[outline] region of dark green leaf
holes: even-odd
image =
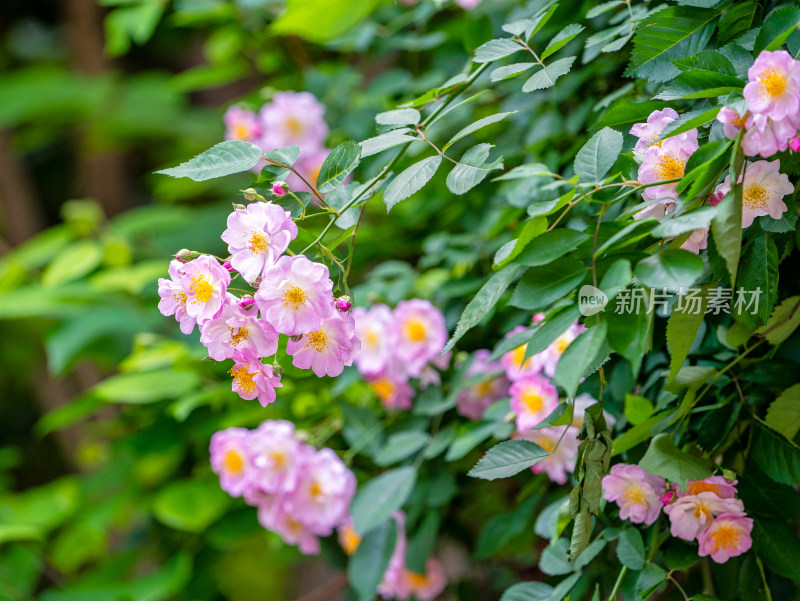
[[[707,463],[699,458],[679,450],[669,435],[665,434],[659,434],[653,438],[647,451],[639,463],[642,468],[650,474],[662,477],[677,484],[685,491],[689,480],[698,480],[711,476],[711,471]]]
[[[642,537],[638,530],[631,528],[624,528],[618,539],[617,554],[619,561],[633,571],[639,571],[645,566],[645,551]]]
[[[357,532],[363,534],[368,532],[389,518],[393,512],[402,507],[410,495],[416,482],[417,472],[413,467],[401,467],[383,473],[359,488],[352,503],[351,510],[354,526]]]
[[[522,87],[522,91],[527,93],[537,90],[549,88],[554,85],[558,79],[569,72],[573,63],[577,57],[572,56],[559,59],[547,65],[532,75]]]
[[[489,480],[509,477],[523,470],[528,468],[549,456],[548,452],[535,443],[525,440],[513,440],[500,443],[489,450],[472,469],[468,475],[478,478]]]
[[[395,548],[398,528],[394,520],[389,519],[366,534],[361,541],[356,551],[348,564],[348,580],[358,596],[359,601],[368,601],[374,598],[378,586],[383,578]]]
[[[575,172],[580,175],[583,181],[590,183],[599,183],[616,161],[622,149],[623,139],[622,134],[610,128],[606,127],[595,134],[577,153],[574,164]]]
[[[641,261],[636,265],[635,272],[640,281],[646,286],[659,290],[663,288],[673,292],[678,292],[682,289],[688,289],[705,273],[705,264],[699,256],[687,251],[679,249],[668,249]]]
[[[586,267],[579,261],[567,257],[563,257],[545,265],[529,269],[523,276],[518,284],[510,301],[510,305],[527,310],[532,310],[544,308],[567,295],[579,285],[586,273]]]
[[[597,356],[605,339],[607,326],[605,322],[600,322],[597,326],[590,328],[575,339],[565,350],[556,367],[554,380],[567,394],[568,398],[573,398],[581,379],[585,374],[588,367]]]
[[[521,45],[509,39],[502,38],[488,41],[476,49],[473,60],[478,63],[484,63],[494,61],[524,49]]]
[[[348,140],[334,148],[326,158],[321,167],[316,182],[317,190],[321,193],[328,193],[344,182],[348,175],[358,166],[360,159],[361,148],[358,143]]]

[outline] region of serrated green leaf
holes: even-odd
[[[547,227],[547,218],[539,216],[526,221],[522,230],[517,238],[508,242],[499,249],[495,254],[492,269],[497,270],[502,269],[518,256],[527,246],[532,240],[544,233]]]
[[[767,17],[759,31],[754,44],[753,52],[756,56],[763,50],[772,51],[779,50],[787,39],[797,27],[800,22],[800,8],[793,6],[785,6],[774,11]]]
[[[768,342],[774,346],[778,345],[785,341],[800,325],[800,296],[794,296],[785,300],[774,309],[769,319],[765,325],[758,329],[758,333],[764,334]]]
[[[482,118],[464,127],[449,140],[445,145],[442,150],[445,151],[456,142],[465,137],[484,127],[502,120],[508,116],[516,113],[518,111],[507,112],[499,113]]]
[[[607,127],[595,134],[577,153],[574,164],[575,172],[580,175],[583,180],[590,183],[599,183],[616,161],[622,149],[623,137],[621,133]]]
[[[554,85],[559,78],[568,73],[577,57],[573,56],[559,59],[547,65],[532,75],[525,83],[521,90],[526,93],[537,90],[549,88]]]
[[[747,1],[735,4],[725,11],[719,21],[717,35],[720,46],[732,40],[739,38],[751,28],[758,8],[758,3],[754,1]]]
[[[490,449],[478,462],[467,475],[474,477],[489,480],[509,477],[530,467],[549,456],[548,452],[536,444],[527,440],[513,440],[500,443]]]
[[[767,411],[765,422],[769,427],[783,435],[789,440],[793,440],[798,431],[800,431],[800,384],[796,384],[782,392],[770,405]]]
[[[574,397],[579,383],[589,366],[596,358],[605,340],[607,324],[601,321],[597,326],[592,327],[578,336],[566,349],[556,366],[554,381],[564,390],[569,398]]]
[[[677,484],[685,491],[689,480],[701,480],[711,475],[711,471],[707,463],[699,458],[679,450],[669,435],[665,434],[659,434],[652,439],[648,449],[639,464],[644,470],[653,475],[659,476]]]
[[[529,244],[520,254],[514,262],[518,264],[531,267],[545,265],[576,249],[578,245],[589,239],[589,234],[565,228],[560,228],[543,233]]]
[[[361,149],[360,145],[354,141],[348,140],[334,148],[327,157],[320,168],[316,183],[317,189],[320,193],[328,193],[341,184],[359,164]]]
[[[545,265],[529,269],[523,276],[516,288],[509,303],[513,306],[526,310],[542,309],[564,297],[577,287],[585,277],[586,271],[585,265],[579,261],[568,257],[563,257]]]
[[[521,45],[509,39],[503,38],[488,41],[476,49],[473,58],[474,62],[481,63],[491,62],[510,55],[523,49]]]
[[[398,203],[414,194],[425,186],[435,174],[442,161],[441,155],[435,155],[422,160],[412,165],[398,175],[389,183],[384,192],[383,196],[387,209],[387,213]]]
[[[446,185],[453,194],[460,195],[464,194],[482,182],[492,170],[503,169],[502,156],[489,163],[486,162],[493,145],[484,143],[476,145],[465,152],[446,178]]]
[[[735,202],[734,194],[727,194],[717,206],[717,212],[711,222],[711,231],[715,248],[724,259],[731,277],[731,288],[735,286],[737,275],[742,242],[742,208],[740,203]]]
[[[708,287],[701,287],[697,304],[687,302],[685,296],[679,299],[682,303],[679,310],[677,303],[673,308],[667,323],[666,333],[667,347],[670,357],[670,370],[668,382],[670,382],[676,377],[682,366],[696,337],[703,320],[708,304]]]
[[[688,131],[702,126],[715,120],[720,108],[714,107],[710,109],[702,108],[684,113],[670,123],[663,129],[659,139],[661,140],[684,133]]]
[[[411,108],[403,108],[380,113],[375,116],[376,123],[383,125],[415,125],[419,123],[421,119],[421,114],[417,109]]]
[[[682,99],[690,99],[713,98],[726,95],[735,92],[740,92],[744,86],[744,82],[735,76],[723,73],[704,70],[693,70],[680,73],[667,88],[653,98],[668,101]]]
[[[190,160],[176,167],[155,172],[177,178],[186,177],[196,181],[203,181],[249,170],[256,165],[263,155],[262,150],[257,146],[251,143],[239,140],[230,140],[218,144]]]
[[[361,158],[372,156],[386,150],[408,142],[412,142],[418,139],[413,136],[408,135],[409,129],[405,128],[401,128],[370,138],[359,143],[361,148]]]
[[[659,290],[665,288],[672,292],[678,292],[682,289],[689,289],[705,272],[705,264],[699,256],[687,251],[679,249],[668,249],[642,260],[636,265],[635,272],[640,281],[646,286]]]
[[[615,8],[621,6],[625,4],[624,0],[611,0],[595,6],[588,11],[586,15],[586,19],[591,19]]]
[[[286,166],[293,166],[299,157],[300,153],[300,148],[296,145],[292,145],[269,151],[263,152],[264,158],[279,164]]]
[[[522,63],[515,63],[510,65],[499,67],[493,70],[490,75],[490,81],[495,82],[511,78],[521,74],[538,64],[534,62],[524,62]]]
[[[645,551],[642,537],[638,530],[631,528],[624,528],[618,539],[617,550],[617,557],[621,563],[633,571],[639,571],[645,566]]]
[[[577,24],[570,24],[563,28],[557,35],[552,38],[543,52],[540,57],[542,61],[559,50],[571,41],[584,30],[584,26]]]
[[[784,520],[780,520],[757,517],[754,521],[752,534],[753,548],[766,565],[777,573],[800,583],[800,573],[797,569],[798,562],[800,562],[800,541],[794,529],[788,526]]]

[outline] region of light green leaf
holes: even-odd
[[[369,15],[379,4],[379,0],[361,0],[355,3],[350,0],[288,0],[285,11],[271,26],[272,33],[280,35],[296,35],[313,42],[322,44],[336,39],[344,35]]]
[[[768,342],[774,346],[777,346],[784,342],[800,325],[800,296],[795,296],[786,299],[774,309],[769,319],[765,325],[758,329],[758,333],[764,334]]]
[[[490,171],[503,168],[502,156],[489,163],[487,161],[490,151],[495,146],[484,143],[475,146],[466,151],[459,161],[450,172],[446,179],[447,188],[454,194],[462,195],[482,182],[488,175]]]
[[[621,133],[610,128],[605,127],[593,136],[577,153],[574,164],[575,172],[581,176],[582,180],[591,183],[599,183],[616,161],[622,149],[623,137]]]
[[[670,370],[668,382],[672,381],[680,370],[696,337],[703,320],[708,304],[709,287],[702,287],[696,297],[699,303],[687,302],[685,296],[681,297],[682,306],[679,310],[677,303],[673,308],[667,323],[666,334],[667,346],[670,356]]]
[[[588,368],[596,358],[605,340],[607,326],[605,322],[600,323],[581,334],[566,348],[556,367],[554,380],[566,393],[569,398],[573,398],[580,381],[584,376]]]
[[[484,63],[494,61],[510,55],[523,49],[521,45],[509,39],[503,38],[488,41],[476,49],[473,60],[478,63]]]
[[[286,166],[293,166],[299,157],[300,153],[300,148],[296,145],[292,145],[284,147],[275,150],[263,152],[264,158],[279,164]]]
[[[402,460],[412,455],[421,449],[428,443],[430,438],[427,433],[415,430],[399,432],[389,437],[385,445],[374,457],[375,463],[380,466],[387,466]]]
[[[410,495],[416,482],[417,472],[413,467],[406,466],[387,471],[368,482],[358,490],[352,503],[351,510],[355,530],[361,534],[365,534],[389,518],[394,511],[401,508]]]
[[[534,62],[524,62],[522,63],[515,63],[510,65],[499,67],[493,70],[490,75],[490,81],[495,82],[511,78],[521,74],[538,64]]]
[[[542,68],[531,76],[522,87],[522,91],[526,93],[537,90],[549,88],[554,85],[558,79],[569,72],[573,63],[577,57],[572,56],[559,59]]]
[[[548,452],[535,443],[525,440],[513,440],[500,443],[489,450],[472,469],[468,475],[477,478],[492,480],[500,478],[507,478],[528,468],[549,456]]]
[[[644,567],[645,561],[645,551],[642,537],[638,530],[634,528],[624,528],[618,539],[617,554],[619,561],[633,571],[639,571]]]
[[[482,320],[494,307],[505,292],[517,273],[519,268],[515,265],[510,265],[492,275],[466,307],[456,327],[454,333],[442,352],[446,352],[453,348],[456,342],[468,331]]]
[[[587,12],[586,17],[588,19],[592,19],[619,6],[623,6],[625,4],[624,0],[609,0],[593,7]]]
[[[717,206],[717,212],[711,222],[711,231],[716,249],[725,260],[731,279],[731,287],[735,289],[740,254],[742,243],[742,209],[741,204],[736,202],[733,194],[727,194]]]
[[[383,125],[415,125],[419,123],[421,119],[421,114],[417,109],[411,108],[404,108],[384,112],[377,114],[375,118],[376,123]]]
[[[46,288],[53,288],[85,276],[99,267],[103,259],[103,249],[97,241],[93,240],[79,241],[68,247],[55,257],[42,274],[42,285]]]
[[[422,160],[412,165],[396,176],[388,185],[383,194],[388,213],[396,204],[409,197],[424,187],[435,174],[442,161],[441,155],[435,155]]]
[[[405,128],[394,130],[360,142],[361,150],[361,157],[364,158],[405,143],[417,140],[418,139],[406,133],[411,130]]]
[[[705,265],[702,259],[697,255],[688,251],[679,249],[668,249],[642,260],[636,265],[635,272],[640,281],[646,286],[659,290],[663,288],[673,292],[678,292],[682,289],[689,289],[705,272]]]
[[[707,463],[697,457],[679,450],[668,434],[657,434],[652,440],[648,449],[639,464],[644,470],[653,475],[662,477],[677,484],[685,491],[689,480],[701,480],[711,475],[711,471]]]
[[[155,517],[165,525],[178,530],[195,533],[203,531],[224,513],[229,501],[228,495],[219,488],[219,483],[215,480],[184,480],[171,483],[157,493],[153,500],[152,510]]]
[[[492,268],[495,270],[501,269],[507,265],[522,252],[531,241],[545,232],[548,224],[545,217],[540,216],[526,221],[518,238],[510,241],[502,246],[495,254]]]
[[[157,171],[156,173],[167,175],[177,178],[186,177],[196,181],[203,181],[249,170],[256,165],[263,155],[262,150],[257,146],[248,142],[237,140],[230,140],[218,144],[190,160],[176,167]]]
[[[714,107],[710,109],[702,108],[684,113],[665,127],[662,131],[659,139],[663,140],[669,137],[675,136],[688,131],[702,126],[715,120],[720,108]]]
[[[799,430],[800,432],[800,384],[796,384],[782,392],[775,401],[770,404],[766,415],[765,422],[769,427],[785,436],[788,440],[792,441]]]
[[[700,228],[707,228],[713,218],[716,214],[716,207],[707,206],[671,219],[669,215],[663,218],[658,225],[649,233],[653,236],[659,238],[666,238],[675,237],[681,234]]]
[[[554,175],[550,169],[545,165],[540,163],[535,163],[531,164],[524,164],[516,167],[507,172],[502,175],[495,178],[491,181],[496,181],[520,179],[526,179],[536,177],[551,177]]]
[[[321,167],[316,181],[317,189],[320,193],[328,193],[344,182],[348,175],[358,166],[360,159],[361,148],[358,143],[348,140],[334,148],[326,158]]]
[[[550,41],[540,57],[542,61],[559,50],[571,41],[584,30],[584,26],[577,24],[570,24],[565,27],[554,37]]]
[[[171,369],[162,369],[146,372],[117,374],[104,380],[91,389],[91,393],[108,402],[131,404],[142,404],[155,402],[160,400],[177,398],[197,388],[200,383],[200,377],[197,373],[189,371],[179,371]]]
[[[654,410],[652,403],[646,398],[642,396],[626,393],[624,405],[624,413],[627,420],[634,426],[642,423],[652,415]]]
[[[579,244],[589,239],[589,234],[565,228],[558,228],[542,234],[531,242],[520,254],[514,262],[523,265],[532,267],[545,265],[576,249]]]
[[[443,147],[443,151],[446,151],[452,144],[478,130],[486,126],[500,121],[504,119],[508,116],[516,113],[518,111],[513,111],[509,112],[499,113],[482,118],[470,124],[463,128],[450,139],[447,144]]]
[[[349,582],[358,596],[359,601],[371,601],[375,596],[376,590],[385,573],[396,545],[398,527],[394,520],[385,520],[379,527],[373,529],[364,536],[350,561],[347,568]]]

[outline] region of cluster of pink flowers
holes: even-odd
[[[721,476],[714,476],[698,481],[690,481],[684,494],[675,483],[668,487],[664,479],[650,474],[637,465],[616,464],[603,479],[604,499],[617,503],[620,510],[620,518],[647,525],[656,521],[662,510],[670,518],[670,531],[672,535],[687,541],[697,541],[699,545],[699,556],[710,556],[716,563],[722,563],[749,550],[752,544],[751,533],[754,521],[746,516],[741,500],[734,498],[737,492],[735,480],[729,481]]]
[[[505,371],[505,377],[500,380],[509,384],[507,391],[515,418],[517,430],[513,436],[533,441],[551,454],[531,468],[534,473],[546,473],[550,480],[559,484],[565,484],[574,467],[579,445],[578,436],[586,408],[597,401],[591,395],[583,394],[575,398],[572,424],[565,426],[536,427],[553,412],[560,403],[556,387],[551,382],[558,362],[566,349],[586,328],[577,322],[572,325],[543,351],[526,359],[527,343],[501,356],[500,365]],[[510,337],[523,330],[524,326],[518,326],[506,335]],[[544,316],[539,314],[533,318],[534,323],[542,320]],[[608,423],[613,424],[613,418],[607,414]]]
[[[286,349],[296,367],[312,370],[318,377],[339,375],[345,366],[351,364],[360,347],[352,315],[337,308],[328,269],[324,264],[313,262],[303,255],[291,256],[283,254],[299,231],[287,211],[270,202],[257,202],[235,210],[229,217],[222,238],[228,245],[231,258],[223,263],[211,256],[203,255],[183,263],[184,250],[169,265],[169,279],[159,279],[160,311],[165,315],[174,315],[184,333],[189,334],[197,324],[210,357],[217,361],[234,360],[230,373],[233,378],[232,388],[245,400],[257,399],[264,407],[276,399],[275,387],[281,387],[279,371],[260,360],[278,352],[280,334],[287,336]],[[232,275],[243,279],[256,289],[254,294],[239,298],[228,291]]]
[[[429,301],[418,299],[400,301],[394,310],[383,304],[374,305],[368,309],[357,307],[352,310],[357,338],[361,341],[361,347],[354,357],[356,366],[380,399],[384,407],[394,409],[410,409],[414,392],[409,379],[418,377],[423,384],[439,384],[439,375],[433,368],[445,369],[449,363],[450,355],[440,355],[449,337],[443,314]]]
[[[405,515],[398,511],[392,516],[395,522],[397,530],[397,541],[387,569],[377,590],[378,594],[384,599],[395,599],[399,601],[405,601],[413,597],[419,601],[432,601],[443,592],[447,584],[447,579],[442,566],[438,559],[431,557],[426,561],[424,574],[419,573],[409,570],[406,565],[407,540],[405,526]],[[362,539],[354,529],[351,520],[339,527],[338,534],[340,543],[344,551],[349,555],[354,555]]]
[[[345,523],[349,516],[349,507],[356,489],[356,478],[331,449],[318,450],[298,439],[292,423],[280,420],[267,420],[254,430],[231,428],[214,433],[210,443],[210,460],[213,471],[220,477],[220,487],[234,497],[243,497],[246,503],[258,509],[258,519],[263,527],[280,535],[287,543],[297,545],[303,554],[317,554],[320,548],[318,537],[331,535],[335,529]]]
[[[276,93],[271,102],[267,103],[256,113],[237,106],[230,107],[224,115],[224,122],[226,129],[225,137],[229,140],[242,140],[251,142],[265,151],[269,151],[294,144],[300,148],[300,156],[294,166],[297,170],[311,185],[315,184],[320,168],[330,152],[324,145],[329,131],[324,118],[325,108],[312,93],[286,91]],[[309,190],[302,181],[292,172],[286,183],[294,190]]]

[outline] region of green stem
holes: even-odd
[[[621,585],[623,579],[626,574],[628,567],[623,565],[620,571],[610,595],[609,596],[607,601],[616,601],[618,591]]]
[[[756,561],[759,569],[766,598],[767,601],[773,601],[770,589],[766,581],[766,578],[762,562],[759,556],[756,554]]]

